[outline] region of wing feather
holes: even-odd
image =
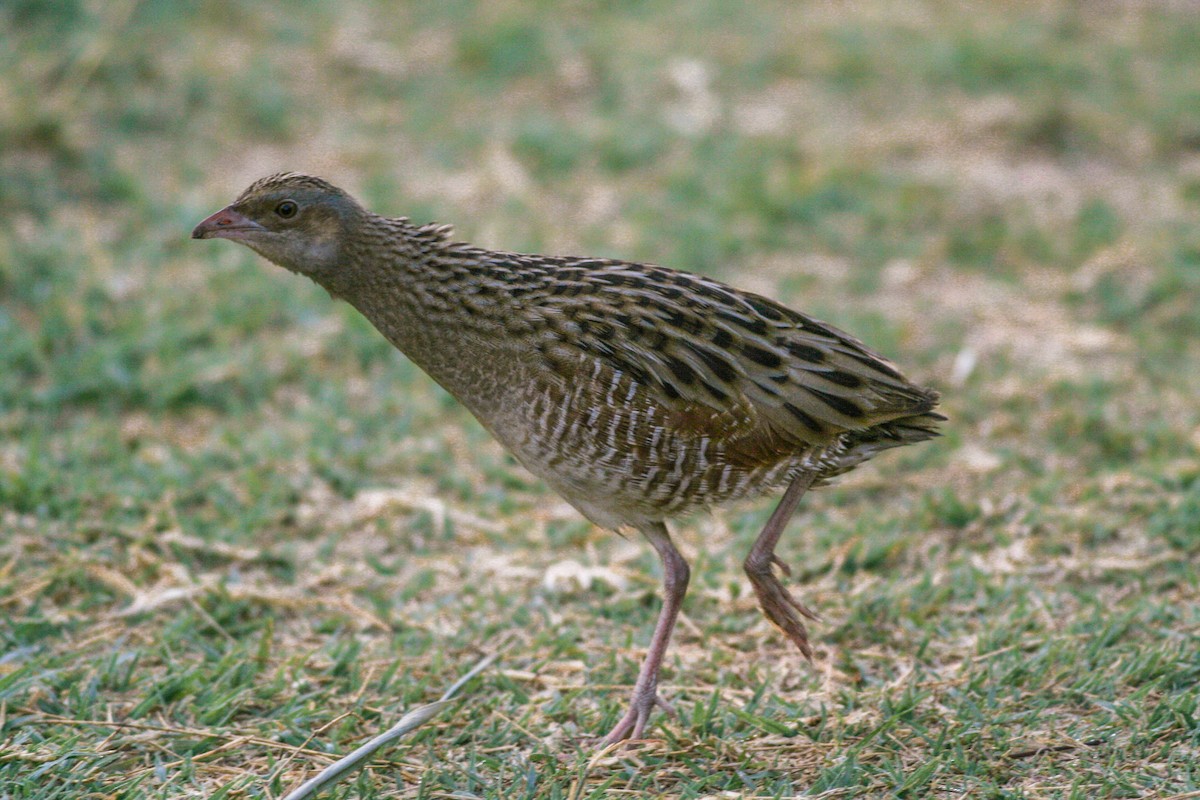
[[[847,333],[767,299],[697,275],[623,262],[590,262],[588,269],[571,274],[582,286],[580,291],[547,294],[541,298],[539,312],[547,321],[545,350],[552,365],[565,362],[564,351],[582,351],[636,381],[649,400],[663,407],[665,422],[680,434],[721,440],[731,460],[762,463],[777,460],[801,448],[827,445],[849,432],[860,432],[900,418],[927,413],[938,402],[936,393],[908,382],[890,362]]]

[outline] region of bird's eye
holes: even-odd
[[[276,205],[275,213],[282,218],[287,219],[294,217],[298,210],[297,204],[291,200],[285,200]]]

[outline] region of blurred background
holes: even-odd
[[[486,650],[511,648],[474,697],[341,791],[345,797],[608,797],[617,785],[630,796],[852,796],[978,792],[992,796],[1194,796],[1197,775],[1197,558],[1200,540],[1200,6],[1190,2],[801,3],[793,2],[351,2],[6,0],[0,7],[0,784],[2,797],[273,796],[450,684]],[[739,564],[773,503],[764,500],[679,523],[677,539],[695,566],[692,591],[664,679],[681,717],[661,719],[641,760],[588,765],[587,734],[606,730],[620,713],[657,610],[657,563],[648,546],[593,529],[506,456],[476,423],[346,306],[230,243],[191,242],[190,229],[260,176],[285,169],[322,174],[380,213],[455,224],[457,237],[489,248],[653,260],[769,295],[854,333],[944,394],[946,436],[884,457],[807,500],[780,549],[797,591],[824,614],[812,668],[760,619]]]

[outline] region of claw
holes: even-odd
[[[628,741],[643,739],[644,731],[652,711],[656,707],[660,707],[670,715],[674,717],[678,716],[677,711],[669,704],[655,693],[636,697],[631,702],[629,708],[624,716],[604,738],[601,742],[601,747],[606,748]]]
[[[808,640],[807,631],[800,617],[804,617],[814,621],[819,621],[820,617],[805,606],[787,590],[773,573],[769,562],[764,570],[747,570],[761,608],[766,618],[790,640],[797,646],[806,659],[812,660],[813,652]]]
[[[797,646],[806,659],[812,661],[813,652],[801,616],[816,621],[820,618],[788,592],[773,572],[772,566],[776,564],[785,575],[791,576],[790,567],[777,556],[774,551],[783,530],[802,496],[812,484],[815,477],[815,473],[802,473],[794,478],[760,534],[745,561],[744,568],[750,579],[762,610],[767,619]]]

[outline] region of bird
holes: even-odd
[[[811,663],[813,654],[804,620],[820,620],[777,577],[792,572],[774,550],[803,495],[885,450],[939,436],[938,391],[909,382],[894,364],[849,334],[764,296],[737,289],[709,277],[660,266],[621,260],[494,251],[455,240],[452,226],[377,215],[324,178],[286,171],[259,179],[193,229],[193,239],[227,239],[246,246],[274,264],[309,278],[363,314],[386,339],[452,395],[526,468],[601,529],[641,532],[661,560],[663,601],[625,713],[599,743],[604,748],[642,739],[655,707],[672,710],[659,693],[659,673],[688,585],[691,571],[665,525],[669,518],[784,489],[782,496],[743,563],[762,613]]]

